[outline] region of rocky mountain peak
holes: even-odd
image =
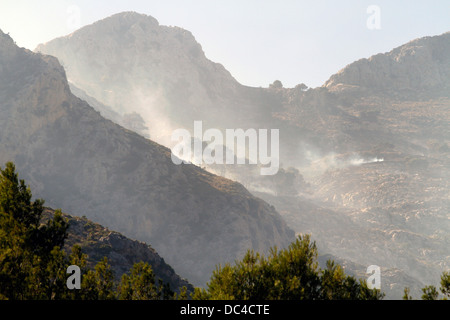
[[[230,107],[225,101],[231,96],[236,96],[241,86],[223,66],[207,59],[200,44],[196,40],[192,33],[179,27],[165,26],[159,25],[155,18],[135,13],[125,12],[104,19],[83,28],[68,36],[55,39],[37,47],[36,51],[58,57],[65,68],[69,79],[75,86],[85,91],[87,95],[110,107],[121,116],[127,113],[138,113],[144,120],[150,137],[160,143],[166,144],[160,136],[168,137],[186,119],[192,119],[192,109],[209,114],[213,105],[224,109]],[[167,111],[172,115],[168,119],[160,120]]]
[[[161,26],[156,19],[150,16],[133,12],[122,12],[114,15],[84,27],[65,37],[59,38],[38,46],[35,51],[53,54],[64,62],[74,54],[80,59],[88,59],[87,53],[97,57],[102,56],[94,67],[115,63],[121,66],[126,65],[133,67],[137,66],[150,68],[155,71],[170,64],[175,64],[172,68],[175,73],[184,64],[195,61],[206,60],[201,46],[190,32],[179,27]],[[73,71],[71,64],[67,63],[66,68]],[[75,74],[68,73],[76,80]],[[162,75],[158,73],[154,77],[161,77]],[[146,53],[145,57],[141,56],[144,51]],[[95,68],[90,73],[96,72]],[[170,76],[175,76],[171,72]]]
[[[13,49],[15,48],[14,41],[9,35],[10,34],[5,34],[0,28],[0,48],[2,57],[4,55],[6,50],[9,49]]]
[[[450,45],[450,31],[439,36],[419,38],[394,49],[388,53],[375,55],[367,59],[361,59],[349,65],[334,75],[323,85],[333,91],[354,88],[361,88],[367,90],[386,90],[390,91],[397,90],[417,90],[435,88],[444,88],[450,85]]]
[[[121,12],[113,15],[108,18],[105,19],[105,21],[108,21],[121,23],[130,25],[130,26],[135,24],[138,22],[146,23],[148,25],[152,25],[158,28],[159,24],[159,23],[157,19],[149,15],[139,13],[132,11],[124,11],[126,12]]]
[[[121,12],[113,15],[109,17],[94,23],[90,26],[86,26],[74,32],[67,37],[70,38],[78,38],[92,35],[92,28],[105,35],[113,35],[119,38],[126,35],[126,34],[136,32],[137,30],[152,31],[159,29],[159,22],[154,18],[150,16],[133,12]]]

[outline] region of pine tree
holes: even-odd
[[[439,295],[439,294],[435,286],[429,285],[431,286],[427,286],[422,289],[423,294],[422,296],[422,300],[437,300]]]
[[[46,225],[41,225],[41,220],[44,201],[39,199],[32,201],[32,193],[23,180],[19,180],[13,163],[8,162],[4,169],[0,169],[0,297],[4,299],[54,299],[61,296],[63,289],[62,284],[65,277],[64,253],[62,249],[67,233],[68,224],[62,217],[61,212],[56,212],[54,218],[49,220]]]
[[[80,267],[80,278],[83,279],[88,271],[87,266],[87,260],[88,256],[82,252],[82,248],[78,245],[74,245],[71,250],[71,252],[68,258],[68,265],[74,265]],[[85,291],[90,291],[82,286],[80,289],[66,290],[63,299],[72,300],[82,300],[85,294]]]
[[[83,277],[81,286],[82,290],[81,298],[84,300],[112,300],[116,298],[116,294],[114,288],[114,276],[110,266],[107,258],[105,256],[101,261],[97,263],[94,270],[88,270]]]
[[[405,286],[404,291],[403,300],[412,300],[412,297],[410,295],[410,289],[406,287]]]
[[[173,299],[174,295],[169,286],[160,280],[156,283],[154,274],[150,265],[142,262],[135,264],[128,275],[123,276],[119,292],[116,291],[113,272],[106,256],[96,265],[94,270],[87,270],[87,255],[83,254],[80,246],[74,246],[69,257],[63,249],[69,225],[60,210],[56,210],[52,218],[42,221],[43,206],[44,201],[40,199],[33,201],[31,192],[23,180],[19,180],[14,164],[9,161],[3,171],[0,167],[0,299],[45,299],[49,300],[64,299],[109,300],[118,297],[128,299]],[[81,272],[81,289],[68,289],[66,283],[68,276],[66,272],[69,265],[75,265],[79,267]]]
[[[441,282],[440,280],[441,287],[440,289],[444,296],[444,299],[446,299],[450,298],[450,273],[448,270],[441,275]]]
[[[141,262],[135,263],[131,269],[129,274],[123,274],[119,287],[119,299],[124,300],[156,300],[165,299],[165,300],[173,298],[174,294],[168,285],[159,280],[157,285],[155,280],[155,276],[151,266],[148,263]]]
[[[330,260],[325,271],[319,268],[317,260],[317,248],[308,235],[298,237],[287,249],[279,251],[275,248],[271,250],[270,255],[266,258],[252,251],[248,251],[244,258],[233,265],[217,266],[206,289],[196,288],[191,298],[201,300],[213,299],[264,300],[304,300],[327,299],[344,299],[377,300],[383,298],[383,294],[374,289],[369,289],[365,281],[358,281],[354,278],[346,275],[341,267]]]
[[[188,294],[187,287],[185,286],[183,286],[180,290],[179,294],[175,293],[174,294],[174,300],[188,300]]]

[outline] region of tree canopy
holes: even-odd
[[[341,267],[332,261],[327,261],[327,267],[323,270],[319,268],[317,260],[317,249],[315,243],[311,241],[310,235],[300,236],[286,249],[282,250],[272,249],[270,254],[267,258],[250,250],[241,261],[237,261],[235,265],[227,264],[216,268],[206,289],[196,289],[193,299],[227,299],[250,300],[318,300],[338,299],[357,300],[378,300],[385,296],[375,289],[369,289],[365,281],[357,281],[354,277],[346,275]]]
[[[68,224],[62,217],[61,211],[57,211],[52,219],[41,225],[41,219],[44,201],[40,199],[33,201],[31,191],[25,184],[24,180],[19,180],[13,163],[9,162],[4,169],[0,169],[0,297],[8,299],[50,299],[61,298],[61,283],[65,283],[64,254],[62,250],[67,233]]]

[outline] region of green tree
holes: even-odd
[[[299,237],[285,250],[278,251],[272,250],[268,263],[270,272],[268,274],[269,284],[273,281],[273,288],[269,297],[273,299],[280,299],[284,300],[297,299],[301,300],[306,299],[310,300],[321,298],[320,285],[321,281],[320,276],[320,270],[317,260],[317,249],[314,241],[312,243],[309,235],[303,237]]]
[[[443,296],[443,300],[447,300],[450,296],[450,272],[448,271],[444,271],[441,276],[440,283],[440,291],[442,292]],[[436,287],[432,285],[429,285],[422,288],[422,300],[437,300],[439,297],[439,292]]]
[[[437,300],[439,295],[439,293],[436,288],[435,286],[429,285],[431,286],[427,286],[422,289],[423,294],[422,295],[422,300]]]
[[[82,280],[88,271],[87,266],[87,260],[88,256],[82,252],[82,248],[78,245],[74,245],[71,250],[71,252],[68,258],[68,265],[77,265],[80,269],[80,276]],[[84,298],[86,290],[87,289],[83,287],[80,289],[66,290],[65,295],[62,299],[73,300],[80,300]]]
[[[121,290],[117,292],[113,272],[106,257],[99,261],[93,271],[87,268],[87,255],[83,254],[80,246],[73,246],[71,254],[67,255],[63,248],[67,237],[68,223],[60,210],[56,210],[52,218],[43,221],[42,217],[44,200],[39,199],[32,201],[32,193],[23,180],[19,180],[14,164],[9,161],[4,170],[0,168],[0,299],[72,299],[105,300],[114,299],[118,296],[128,299],[172,299],[174,295],[169,286],[160,280],[156,284],[154,274],[150,265],[146,263],[136,263],[130,272],[130,276],[124,276],[122,281]],[[81,268],[81,289],[69,290],[66,285],[67,277],[66,270],[69,265],[75,265]],[[180,297],[186,297],[186,292],[182,292]]]
[[[443,296],[442,300],[447,300],[450,296],[450,271],[444,271],[441,276],[440,281],[440,291],[442,292]],[[439,292],[436,287],[432,285],[428,285],[421,289],[422,291],[422,297],[421,295],[422,300],[439,300]],[[409,288],[405,288],[404,293],[403,300],[410,300],[414,299],[409,295],[410,292]]]
[[[174,294],[174,300],[188,300],[188,294],[187,287],[185,286],[183,286],[180,290],[179,294],[175,293]]]
[[[5,299],[55,299],[61,295],[61,286],[64,267],[64,254],[62,249],[67,233],[68,224],[62,217],[61,212],[56,212],[54,218],[49,220],[46,224],[41,224],[44,200],[39,199],[32,201],[32,193],[23,180],[19,180],[13,163],[8,162],[4,169],[0,169],[0,296]]]
[[[119,299],[124,300],[151,300],[170,299],[174,297],[174,293],[170,289],[167,283],[165,286],[160,279],[156,284],[154,273],[151,266],[148,263],[140,262],[134,264],[129,274],[123,274],[119,287]]]
[[[97,263],[94,270],[88,270],[83,277],[81,285],[82,289],[82,294],[81,296],[83,300],[112,300],[116,298],[116,294],[114,288],[114,276],[110,266],[107,258],[105,256],[101,261]]]
[[[156,300],[160,298],[160,294],[157,287],[155,283],[155,277],[153,271],[151,267],[148,263],[141,262],[134,264],[130,271],[130,275],[124,274],[122,277],[120,285],[120,299],[127,300]]]
[[[440,280],[441,288],[441,292],[443,293],[444,297],[444,299],[446,299],[450,298],[450,273],[448,270],[441,275],[441,282]]]
[[[404,291],[403,300],[412,300],[412,297],[410,295],[410,289],[406,287],[405,286]]]
[[[359,288],[358,284],[354,278],[347,276],[341,266],[335,264],[334,261],[327,261],[326,269],[322,271],[321,282],[321,291],[322,295],[321,298],[328,300],[357,299],[359,292]]]
[[[200,300],[213,299],[266,300],[277,299],[281,300],[348,299],[359,299],[363,300],[374,299],[381,299],[384,295],[377,290],[368,288],[365,281],[358,281],[352,277],[345,275],[342,268],[329,260],[326,270],[321,270],[318,265],[316,244],[311,241],[309,234],[298,238],[287,249],[279,251],[275,248],[271,250],[270,255],[266,258],[252,251],[248,251],[244,258],[233,265],[217,266],[206,289],[196,288],[192,298]]]

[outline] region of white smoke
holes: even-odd
[[[385,160],[382,158],[375,158],[367,159],[361,158],[357,158],[355,159],[351,159],[350,161],[350,165],[354,166],[358,166],[364,164],[374,163],[378,162],[382,162]]]
[[[310,161],[309,165],[304,166],[297,168],[302,172],[305,177],[309,178],[313,178],[324,173],[329,170],[342,169],[374,163],[383,162],[385,158],[375,157],[364,157],[358,154],[346,155],[340,155],[335,153],[331,153],[321,156],[316,153],[312,152],[306,155]]]
[[[142,89],[141,87],[135,87],[132,91],[132,95],[134,99],[134,103],[126,104],[131,108],[126,111],[129,112],[134,111],[143,118],[148,129],[148,133],[150,134],[150,139],[160,144],[170,148],[173,144],[171,140],[171,136],[173,131],[179,127],[173,123],[167,114],[165,110],[168,104],[164,96],[164,91],[160,88],[155,89],[151,88]]]

